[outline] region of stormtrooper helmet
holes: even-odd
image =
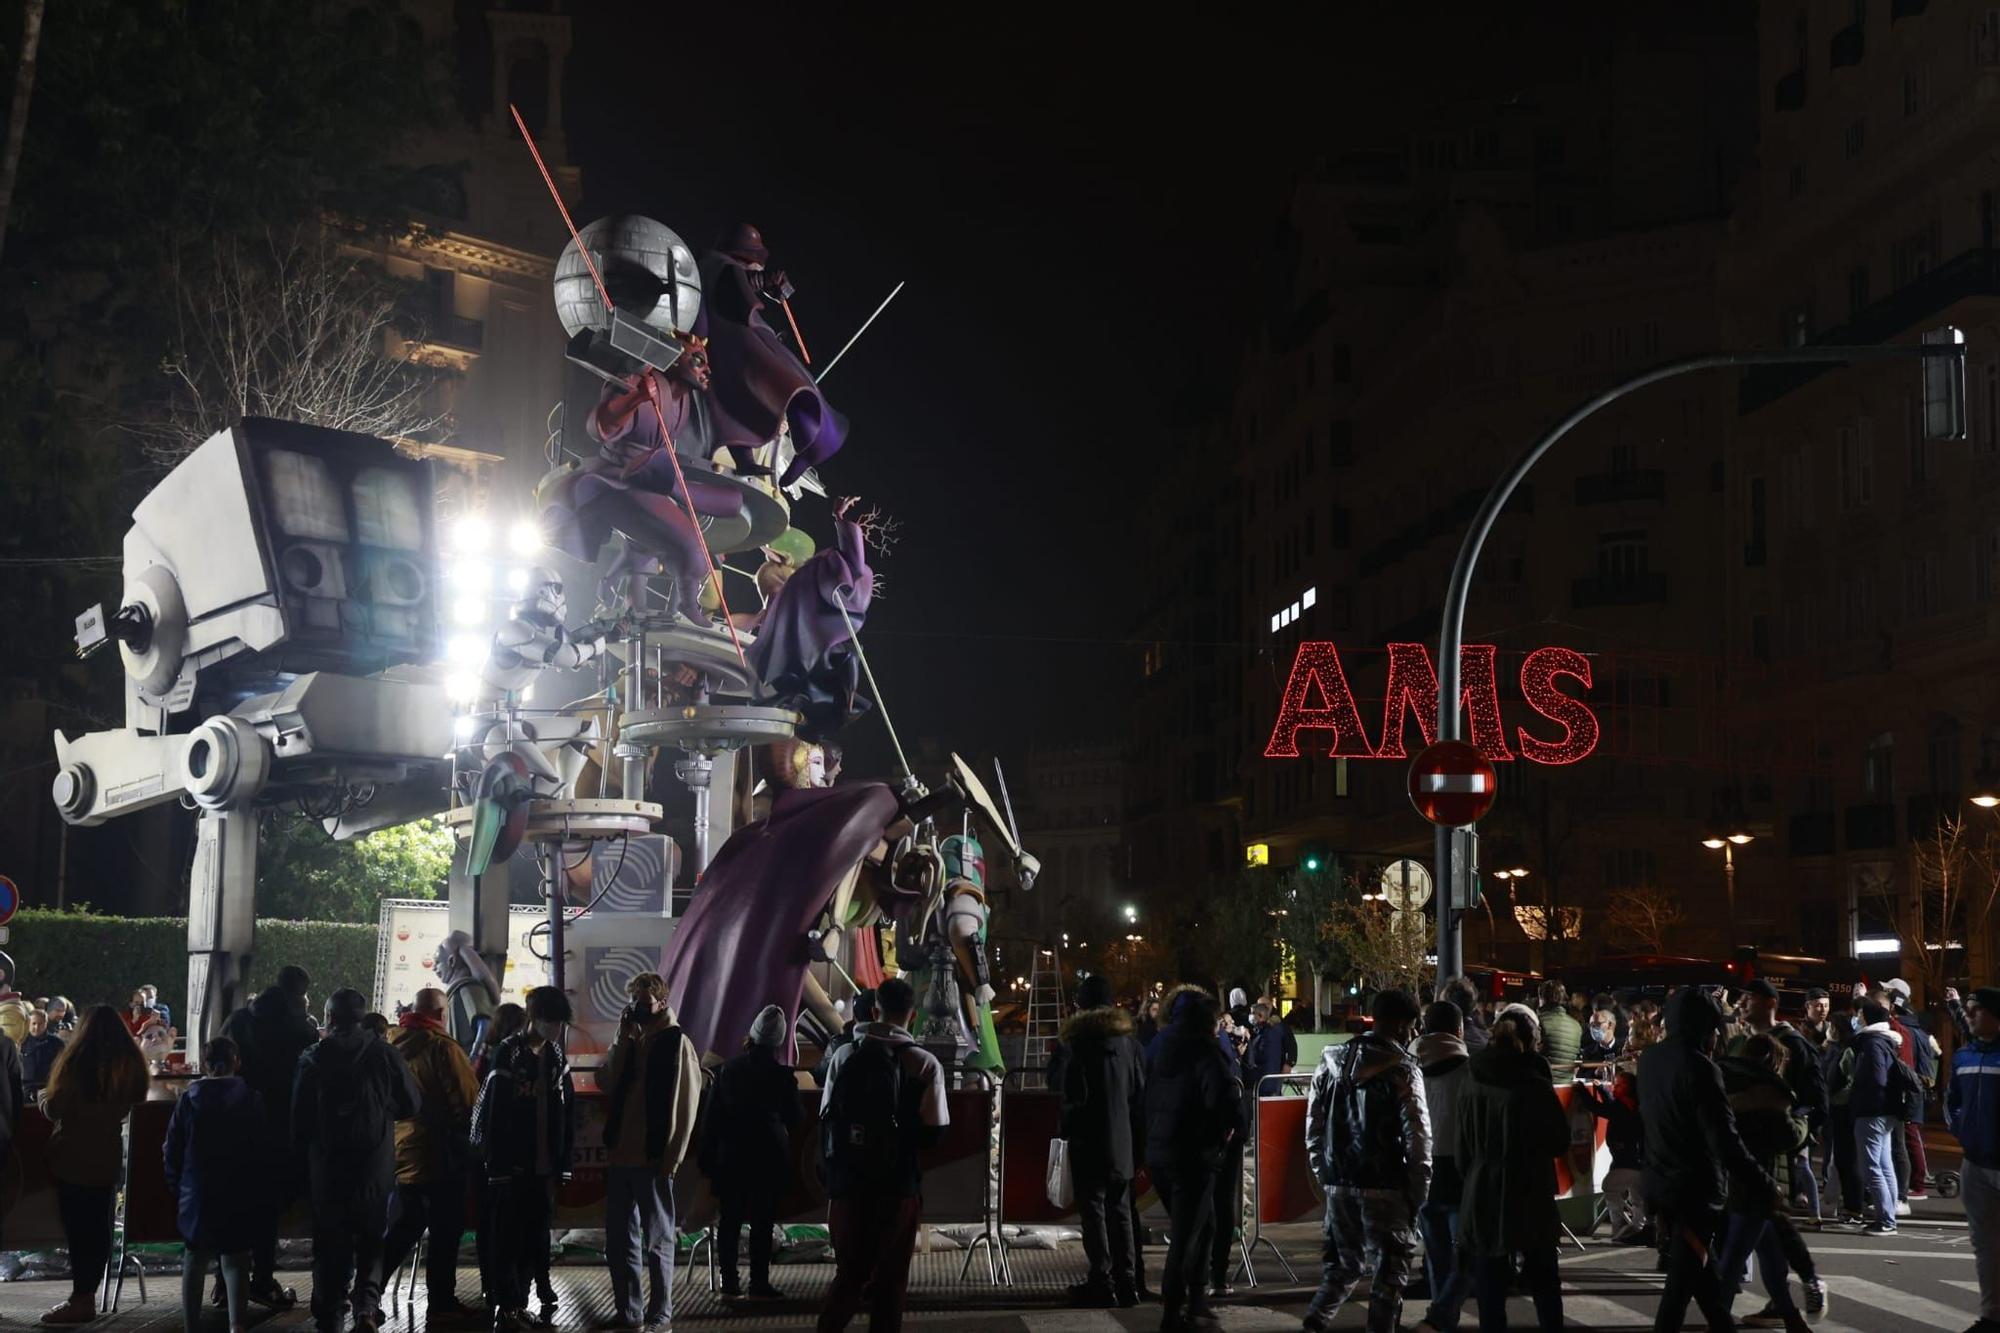
[[[529,569],[527,584],[512,610],[513,618],[533,620],[545,624],[560,624],[566,619],[567,611],[562,577],[555,571],[543,565]]]

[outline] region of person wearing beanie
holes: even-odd
[[[629,999],[617,1035],[598,1074],[598,1086],[606,1092],[606,1246],[617,1319],[630,1324],[671,1322],[677,1232],[672,1178],[684,1159],[694,1132],[704,1080],[696,1047],[679,1027],[662,977],[649,972],[633,977],[626,986]]]
[[[1945,1102],[1946,1123],[1963,1148],[1961,1168],[1963,1196],[1980,1291],[1980,1318],[1970,1333],[2000,1333],[2000,986],[1975,988],[1964,1013],[1970,1039],[1956,1050]],[[1947,1000],[1955,1003],[1956,992],[1947,992]]]
[[[801,1117],[797,1076],[785,1057],[791,1022],[782,1008],[769,1004],[754,1018],[744,1049],[725,1063],[717,1075],[700,1148],[699,1162],[721,1204],[716,1248],[724,1298],[736,1299],[743,1294],[736,1271],[740,1233],[746,1222],[749,1229],[749,1299],[756,1301],[780,1300],[783,1294],[770,1283],[769,1274],[777,1202],[792,1182],[792,1132]]]
[[[1062,1136],[1068,1143],[1076,1201],[1089,1269],[1085,1281],[1067,1290],[1073,1306],[1131,1308],[1138,1303],[1139,1272],[1129,1193],[1143,1149],[1146,1074],[1131,1015],[1116,1005],[1108,978],[1095,973],[1084,980],[1077,991],[1078,1010],[1063,1027],[1059,1082],[1052,1073],[1050,1087],[1062,1096]]]

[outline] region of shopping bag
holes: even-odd
[[[1056,1137],[1050,1141],[1048,1161],[1045,1183],[1047,1197],[1050,1204],[1058,1209],[1067,1210],[1074,1206],[1074,1185],[1067,1141]]]

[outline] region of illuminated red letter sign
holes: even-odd
[[[1434,742],[1439,683],[1425,645],[1396,642],[1387,646],[1388,668],[1379,745],[1371,747],[1334,643],[1306,640],[1299,645],[1265,754],[1269,758],[1299,758],[1298,733],[1302,730],[1331,730],[1334,734],[1328,757],[1404,759],[1403,730],[1413,712],[1425,745]],[[1522,694],[1534,712],[1564,728],[1562,737],[1542,741],[1523,727],[1515,729],[1521,757],[1546,765],[1572,764],[1592,753],[1599,737],[1599,723],[1585,700],[1556,688],[1557,677],[1572,676],[1587,691],[1591,684],[1589,660],[1582,654],[1568,648],[1546,647],[1528,653],[1519,672]],[[1490,763],[1513,760],[1499,708],[1495,665],[1498,649],[1492,644],[1467,644],[1461,650],[1462,705],[1471,742]]]

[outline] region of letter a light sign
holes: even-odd
[[[1305,640],[1298,647],[1264,755],[1268,758],[1300,758],[1300,732],[1332,732],[1323,754],[1341,759],[1405,759],[1403,732],[1412,713],[1425,746],[1434,746],[1439,684],[1425,644],[1393,642],[1386,647],[1388,665],[1378,743],[1371,743],[1334,643]],[[1568,677],[1584,692],[1592,686],[1590,659],[1580,652],[1564,647],[1541,647],[1525,654],[1518,677],[1522,698],[1540,721],[1535,727],[1516,726],[1512,745],[1501,715],[1495,669],[1498,652],[1494,644],[1466,644],[1461,651],[1462,710],[1471,748],[1489,765],[1522,758],[1545,765],[1567,765],[1585,758],[1597,747],[1600,723],[1584,698],[1560,688],[1557,682]]]

